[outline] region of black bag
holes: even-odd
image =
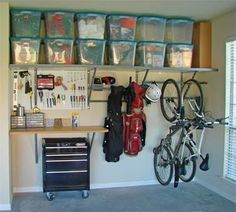
[[[109,96],[108,97],[108,107],[107,111],[108,113],[106,119],[105,117],[105,122],[104,127],[108,129],[109,131],[104,135],[103,146],[103,151],[105,154],[105,160],[109,162],[115,162],[119,161],[119,157],[123,152],[123,122],[121,112],[122,101],[122,97],[124,92],[124,87],[122,86],[111,86],[111,92]]]

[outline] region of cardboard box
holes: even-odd
[[[193,43],[194,47],[193,50],[192,67],[197,68],[211,68],[211,23],[207,21],[203,21],[205,22],[198,22],[194,24],[193,31]]]

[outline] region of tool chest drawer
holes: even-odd
[[[43,147],[43,192],[78,190],[88,191],[90,188],[90,184],[89,177],[90,179],[89,168],[89,145],[86,138],[44,138]]]

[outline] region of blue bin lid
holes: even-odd
[[[117,43],[121,42],[132,43],[138,43],[136,41],[128,40],[110,40],[106,41],[109,43],[113,42],[117,42]]]
[[[65,14],[70,14],[74,15],[76,13],[73,11],[59,10],[48,10],[43,12],[46,14],[52,13]]]
[[[74,39],[72,38],[45,38],[42,40],[49,41],[57,40],[64,41],[74,41]]]
[[[17,12],[22,13],[37,13],[41,14],[43,12],[40,10],[32,10],[28,9],[30,10],[26,9],[11,9],[11,13]]]
[[[39,41],[42,39],[39,37],[10,37],[11,42],[12,41],[23,40],[34,40]]]
[[[118,16],[123,17],[131,17],[136,19],[139,17],[136,15],[129,14],[125,14],[113,13],[115,14],[111,14],[107,15],[108,20],[110,17],[120,17]]]
[[[140,45],[151,44],[156,44],[160,45],[165,46],[168,44],[164,42],[154,41],[140,41],[136,44]]]
[[[173,16],[175,17],[167,17],[167,21],[177,21],[175,22],[180,21],[185,21],[194,22],[194,20],[188,17],[179,17]]]
[[[191,46],[189,47],[193,46],[193,44],[187,43],[165,43],[169,46],[173,45],[178,46],[179,44],[179,46],[183,45],[187,46]]]
[[[144,15],[142,16],[138,16],[138,19],[145,18],[152,18],[159,19],[165,21],[163,20],[167,20],[167,18],[163,16],[160,16],[156,15],[158,16],[152,15]]]
[[[78,12],[77,11],[76,16],[79,16],[80,14],[84,14],[87,15],[85,14],[91,15],[89,14],[94,15],[103,16],[107,16],[107,14],[99,12]]]

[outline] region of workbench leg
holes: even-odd
[[[90,151],[91,151],[94,139],[95,135],[95,132],[93,132],[91,140],[90,139],[89,133],[87,133],[87,139],[90,145]]]

